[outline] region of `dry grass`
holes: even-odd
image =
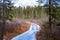
[[[36,36],[37,40],[60,40],[60,36],[58,35],[57,37],[57,34],[52,33],[52,35],[48,27],[48,25],[45,26],[47,27],[43,26],[42,27],[43,23],[39,20],[34,20],[36,19],[32,20],[28,20],[22,19],[24,20],[18,19],[20,20],[13,20],[12,22],[8,21],[6,23],[5,31],[4,38],[5,40],[9,40],[15,36],[20,34],[26,31],[30,28],[30,22],[36,23],[36,24],[40,25],[41,29],[40,32],[38,32]],[[59,32],[58,31],[58,33],[59,33]]]
[[[40,21],[32,20],[23,20],[25,21],[20,20],[20,22],[19,22],[15,20],[11,21],[13,22],[7,21],[6,24],[4,37],[5,40],[9,40],[15,36],[16,36],[26,31],[30,28],[30,23],[31,25],[30,21],[31,22],[35,23],[41,26],[42,28]]]
[[[28,21],[26,22],[21,21],[20,23],[16,22],[6,22],[5,33],[4,38],[5,40],[9,40],[13,37],[22,33],[28,30],[30,26],[29,22]]]

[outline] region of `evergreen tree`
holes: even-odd
[[[0,27],[2,30],[0,32],[1,32],[0,39],[1,40],[5,39],[2,37],[4,36],[5,24],[7,19],[11,20],[12,16],[11,13],[8,12],[11,12],[12,3],[11,0],[0,0],[0,9],[1,7],[0,11],[1,9],[0,14],[0,20],[1,18],[3,22],[1,27]],[[1,21],[0,23],[1,25]]]
[[[0,7],[2,11],[0,14],[0,15],[3,14],[2,17],[6,19],[11,19],[12,18],[12,14],[9,12],[11,12],[11,8],[13,5],[12,0],[1,0],[0,3]]]

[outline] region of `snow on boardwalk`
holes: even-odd
[[[40,26],[34,23],[31,23],[30,29],[27,31],[17,36],[12,38],[11,40],[36,40],[36,34],[39,30],[40,32],[41,27],[40,29]]]

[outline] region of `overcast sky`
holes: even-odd
[[[35,2],[39,0],[14,0],[15,2],[14,6],[18,7],[19,6],[23,7],[30,6],[37,6],[38,4],[38,2]],[[46,0],[41,0],[44,2],[40,4],[42,6],[48,1]],[[60,5],[60,2],[59,3]]]
[[[18,7],[19,6],[23,7],[30,6],[35,6],[36,5],[37,7],[38,3],[39,2],[35,2],[38,0],[15,0],[15,5],[13,5]]]

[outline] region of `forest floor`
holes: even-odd
[[[43,26],[43,24],[48,22],[48,18],[44,18],[36,19],[24,19],[14,18],[12,22],[11,22],[8,20],[7,20],[5,29],[5,33],[4,38],[5,40],[9,40],[13,37],[24,32],[28,30],[30,26],[28,26],[30,25],[26,23],[26,21],[36,23],[41,26],[42,24]],[[40,40],[40,39],[39,38],[39,40]]]
[[[28,22],[32,22],[37,24],[41,26],[42,30],[41,32],[38,32],[36,38],[37,36],[37,40],[60,40],[60,35],[59,37],[60,33],[59,35],[60,31],[59,30],[60,28],[59,27],[55,27],[57,28],[53,27],[53,30],[55,28],[55,31],[57,33],[54,33],[50,34],[52,33],[48,30],[50,30],[48,26],[49,25],[46,25],[46,22],[48,24],[48,20],[49,22],[48,17],[45,18],[35,19],[24,19],[14,18],[13,21],[11,21],[7,20],[5,28],[4,39],[5,40],[9,40],[14,37],[20,34],[21,34],[26,31],[30,28],[30,24],[26,23]],[[47,26],[43,26],[43,25],[44,24]],[[1,30],[0,29],[0,31],[1,31]]]

